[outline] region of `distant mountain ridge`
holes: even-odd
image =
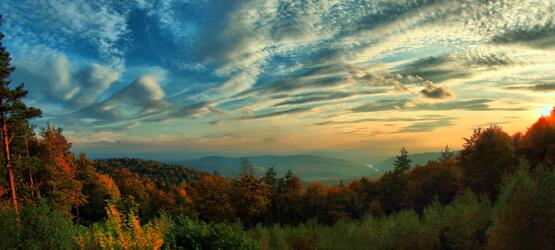
[[[269,167],[274,167],[279,176],[284,176],[289,169],[296,175],[305,181],[318,181],[330,184],[337,184],[342,180],[346,182],[363,177],[367,177],[371,179],[376,179],[393,168],[394,156],[371,165],[343,159],[305,154],[276,156],[272,155],[260,155],[247,157],[254,166],[256,176],[262,177]],[[167,163],[155,161],[126,158],[100,159],[94,161],[99,170],[109,170],[114,167],[125,167],[133,171],[153,178],[178,179],[174,181],[185,181],[190,178],[197,179],[204,174],[216,172],[221,175],[232,178],[239,176],[240,162],[240,157],[218,156],[207,156],[196,159],[177,161],[163,161]],[[440,153],[419,153],[409,155],[413,166],[417,164],[424,164],[430,160],[439,159]]]
[[[284,175],[290,169],[298,176],[306,181],[316,180],[320,181],[337,183],[337,181],[358,178],[365,176],[372,178],[376,176],[377,171],[373,168],[357,162],[341,159],[310,155],[288,155],[284,156],[265,155],[251,156],[248,158],[255,168],[255,173],[261,177],[268,168],[274,167],[279,175]],[[212,156],[208,156],[197,159],[178,162],[183,164],[189,167],[210,172],[217,172],[222,175],[229,177],[234,177],[239,174],[240,162],[240,157]]]

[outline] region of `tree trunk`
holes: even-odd
[[[9,145],[10,141],[9,140],[7,126],[7,122],[5,114],[5,112],[0,112],[2,127],[3,149],[3,150],[5,161],[5,165],[8,171],[8,179],[10,186],[12,203],[16,213],[18,213],[18,209],[17,198],[15,188],[15,183],[13,171],[11,163]]]
[[[26,135],[25,137],[26,153],[27,158],[26,161],[29,173],[29,177],[30,185],[32,200],[33,206],[35,203],[35,197],[34,182],[32,173],[31,168],[29,165],[30,158],[28,140],[28,136]]]

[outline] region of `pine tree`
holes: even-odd
[[[455,152],[454,152],[450,150],[448,145],[447,144],[442,152],[441,150],[441,154],[439,159],[441,163],[442,162],[449,160],[455,159]]]
[[[18,211],[17,198],[13,168],[10,150],[10,144],[14,138],[23,136],[19,134],[16,134],[13,128],[19,127],[22,124],[27,124],[29,119],[40,116],[41,112],[40,110],[32,107],[27,107],[22,100],[28,93],[24,88],[23,83],[14,88],[10,88],[11,80],[10,75],[16,69],[10,65],[11,58],[9,53],[3,45],[1,40],[4,38],[4,34],[0,32],[0,117],[2,125],[2,150],[4,157],[4,164],[8,173],[7,179],[10,186],[10,193],[13,206],[16,212]],[[0,25],[1,23],[1,16],[0,18]]]
[[[402,147],[401,151],[401,155],[397,156],[394,162],[394,173],[398,174],[402,174],[406,171],[410,169],[410,163],[413,162],[409,159],[407,149],[406,151],[405,147]]]
[[[272,185],[270,186],[275,187],[277,182],[277,177],[276,179],[277,173],[274,168],[275,167],[270,167],[265,174],[265,176],[261,179],[263,180],[265,184]]]

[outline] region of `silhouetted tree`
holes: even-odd
[[[406,151],[405,147],[402,147],[401,151],[401,155],[397,156],[393,164],[394,164],[394,173],[398,174],[402,174],[406,171],[410,169],[411,165],[410,166],[411,161],[409,158],[407,150]]]
[[[424,166],[420,166],[418,165],[407,174],[406,190],[403,196],[403,200],[405,201],[407,206],[413,209],[419,213],[423,212],[424,208],[431,204],[436,199],[442,204],[448,204],[454,199],[457,192],[457,179],[455,173],[449,168],[442,166],[439,162],[431,161]]]
[[[441,155],[440,156],[439,161],[442,162],[455,159],[455,152],[454,152],[450,150],[448,145],[446,145],[444,149],[444,150],[441,151]]]
[[[291,170],[288,170],[285,177],[279,179],[276,197],[276,205],[274,208],[274,217],[280,222],[285,224],[287,223],[294,224],[300,222],[300,213],[298,212],[302,206],[300,202],[302,198],[301,190],[303,186],[302,181],[296,176],[295,176]]]
[[[526,157],[531,164],[533,168],[535,168],[540,165],[544,165],[550,167],[555,167],[555,106],[554,108],[549,116],[541,117],[528,129],[521,139],[520,146],[520,150]]]
[[[276,187],[277,181],[277,177],[276,179],[277,173],[274,168],[275,167],[270,167],[266,172],[263,178],[262,179],[264,183],[269,185],[272,187]]]
[[[484,130],[475,129],[473,135],[465,140],[464,148],[459,155],[459,160],[462,173],[462,181],[464,186],[479,194],[486,193],[493,201],[499,192],[499,187],[504,176],[515,171],[516,167],[516,159],[515,152],[511,137],[498,126],[492,126]]]
[[[366,176],[362,178],[354,181],[349,185],[349,189],[350,189],[356,194],[362,205],[364,211],[368,211],[373,201],[377,200],[378,196],[378,182],[369,180]]]

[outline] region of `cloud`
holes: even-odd
[[[506,87],[507,89],[514,90],[527,90],[539,92],[546,92],[555,91],[555,83],[538,83],[540,84],[536,84],[529,86],[530,85],[520,86],[512,86]]]
[[[389,74],[385,69],[381,69],[379,73],[373,73],[363,69],[347,64],[345,66],[350,75],[354,80],[359,81],[363,81],[369,85],[367,86],[374,87],[393,86],[395,91],[401,92],[409,90],[404,86],[402,85],[400,81],[403,77],[402,75],[398,74]]]
[[[443,119],[439,119],[431,121],[421,122],[417,122],[408,126],[404,127],[403,127],[396,132],[397,133],[413,133],[430,132],[438,128],[454,126],[454,123],[452,118],[441,118]]]
[[[91,119],[97,123],[102,124],[121,121],[128,121],[139,118],[160,113],[164,107],[168,105],[163,99],[165,94],[155,78],[148,76],[143,76],[136,79],[130,84],[121,90],[105,100],[101,102],[93,104],[73,114],[79,119]]]
[[[489,106],[495,100],[487,99],[474,99],[457,101],[434,103],[422,102],[417,100],[401,99],[387,99],[385,100],[380,100],[371,102],[355,107],[350,110],[353,112],[373,112],[397,110],[418,111],[426,110],[433,111],[460,110],[477,111],[500,110],[506,110],[519,111],[528,110],[524,107],[516,107],[496,108]]]
[[[74,47],[85,45],[93,46],[106,63],[110,63],[114,67],[120,69],[124,64],[122,48],[118,46],[128,33],[127,14],[119,4],[108,1],[92,2],[83,0],[73,1],[65,0],[43,1],[23,0],[21,1],[4,1],[0,6],[0,11],[4,14],[5,26],[9,31],[7,39],[16,44],[35,45],[39,44],[58,47]]]
[[[421,90],[421,93],[425,96],[423,97],[434,99],[443,99],[452,97],[453,95],[447,86],[434,85],[431,81],[428,81],[424,82],[424,89]]]
[[[257,119],[266,118],[284,115],[289,115],[307,112],[313,110],[313,108],[309,107],[303,107],[299,108],[295,108],[278,111],[256,114],[249,116],[245,116],[240,119]]]
[[[91,64],[86,66],[82,69],[75,73],[74,81],[73,84],[76,85],[74,94],[71,95],[71,100],[79,106],[89,105],[97,100],[99,96],[111,86],[115,81],[119,79],[119,74],[99,64]]]
[[[435,116],[423,116],[418,118],[400,117],[377,118],[369,118],[353,120],[337,121],[326,121],[315,123],[313,124],[318,126],[325,125],[334,125],[349,124],[353,124],[371,122],[415,122],[426,121],[449,118],[450,117],[446,117],[434,115]]]
[[[65,54],[47,47],[37,46],[27,47],[27,51],[18,53],[14,63],[17,68],[13,76],[15,81],[24,82],[30,91],[29,97],[37,101],[57,105],[65,110],[73,111],[87,106],[97,101],[102,94],[120,78],[120,72],[103,65],[97,63],[81,64],[71,64]]]
[[[374,91],[370,91],[348,92],[344,92],[340,91],[336,92],[328,91],[330,92],[312,92],[300,94],[289,96],[287,95],[282,97],[289,99],[278,103],[273,106],[295,105],[311,103],[320,102],[330,101],[334,101],[356,96],[367,96],[375,94],[384,93],[385,91],[376,90]]]

